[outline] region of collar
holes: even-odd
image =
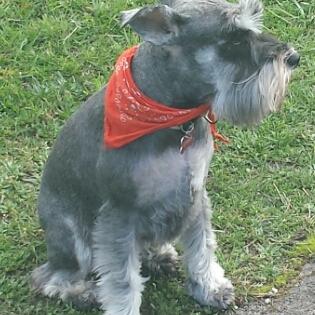
[[[207,118],[211,114],[209,104],[203,104],[195,108],[187,109],[181,109],[169,107],[154,100],[143,94],[136,84],[133,79],[131,70],[132,60],[138,49],[138,45],[125,51],[118,59],[113,73],[109,81],[104,98],[105,107],[104,112],[105,116],[104,121],[104,143],[107,148],[114,149],[122,147],[146,135],[151,134],[159,130],[169,128],[179,128],[184,134],[181,140],[180,147],[182,153],[193,141],[193,137],[194,125],[192,121],[203,116]],[[185,130],[184,125],[191,122],[193,126],[191,130]],[[215,124],[211,123],[211,132],[215,137]]]
[[[194,137],[195,125],[193,121],[191,121],[183,125],[174,127],[172,129],[180,130],[183,134],[183,135],[180,142],[181,143],[180,148],[180,153],[182,154],[194,141]],[[224,136],[217,131],[216,125],[217,121],[213,112],[208,111],[206,115],[202,117],[209,123],[210,127],[210,132],[215,140],[217,140],[225,144],[229,144],[230,143],[229,139]],[[217,150],[218,146],[215,142],[214,145],[215,150]]]

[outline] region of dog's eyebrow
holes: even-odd
[[[243,14],[241,14],[235,19],[235,23],[237,27],[241,29],[253,31],[253,32],[258,34],[262,33],[262,21],[260,17],[256,14],[251,16]]]
[[[238,12],[233,16],[234,23],[238,28],[253,31],[254,33],[258,33],[258,34],[262,32],[263,20],[263,8],[260,2],[252,0],[253,1],[247,0],[241,0],[240,2],[240,6]]]

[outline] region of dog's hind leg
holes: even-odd
[[[184,247],[184,262],[186,266],[188,274],[188,288],[190,295],[196,299],[201,305],[209,305],[225,309],[229,304],[233,302],[234,296],[233,287],[230,281],[224,277],[224,271],[221,266],[217,263],[215,252],[216,245],[214,232],[212,230],[210,219],[211,212],[209,207],[209,203],[206,190],[202,196],[202,192],[198,193],[200,199],[196,201],[195,207],[201,207],[201,209],[194,209],[199,213],[182,234],[181,240]]]
[[[80,309],[84,309],[97,306],[94,283],[82,279],[81,271],[62,269],[56,269],[47,262],[34,270],[32,273],[32,286],[35,291],[49,297],[58,297],[64,301],[71,304]]]
[[[90,243],[91,232],[86,224],[80,223],[80,217],[83,215],[80,212],[79,201],[71,202],[65,198],[51,194],[47,197],[48,191],[42,189],[39,201],[39,213],[41,222],[45,232],[47,246],[48,262],[37,268],[32,273],[32,286],[35,291],[49,297],[58,297],[67,302],[69,302],[80,308],[85,308],[95,306],[96,302],[93,282],[87,280],[91,271],[92,261],[92,251]],[[76,210],[77,218],[73,215],[76,206]]]
[[[142,253],[142,257],[145,268],[151,271],[156,274],[172,274],[176,272],[177,267],[179,258],[176,250],[171,243],[167,243],[160,246],[149,245],[145,247]]]
[[[97,284],[97,292],[98,302],[102,304],[102,309],[106,310],[105,315],[140,315],[141,295],[145,279],[141,277],[140,272],[141,265],[140,260],[140,246],[136,236],[135,226],[137,220],[133,219],[129,209],[121,210],[117,208],[111,208],[108,203],[102,207],[100,214],[96,223],[94,234],[94,260],[93,258],[94,269],[97,273],[99,280]]]

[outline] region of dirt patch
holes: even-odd
[[[252,303],[240,309],[235,312],[236,315],[315,315],[315,260],[305,266],[301,272],[300,279],[296,285],[291,288],[287,295],[278,298],[272,299],[266,303],[266,300],[262,300],[257,302]]]

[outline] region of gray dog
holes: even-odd
[[[189,294],[201,304],[225,309],[234,299],[233,287],[215,257],[216,241],[210,222],[211,211],[205,187],[205,181],[213,150],[213,137],[209,131],[209,123],[200,115],[182,124],[150,132],[116,148],[109,148],[104,141],[104,131],[112,121],[106,115],[105,97],[107,86],[82,105],[66,124],[54,146],[46,165],[42,180],[38,204],[40,221],[46,235],[48,262],[33,271],[32,277],[34,289],[46,296],[60,298],[83,306],[98,303],[107,315],[139,315],[145,279],[140,275],[141,261],[145,262],[153,269],[173,269],[178,257],[172,243],[177,240],[182,243],[184,264],[187,271],[187,286]],[[221,0],[168,0],[161,4],[123,12],[122,23],[131,27],[145,41],[138,47],[132,62],[132,76],[140,91],[149,98],[185,114],[205,103],[216,117],[241,125],[257,124],[270,113],[278,110],[284,97],[292,70],[298,65],[300,57],[293,48],[262,32],[262,4],[257,0],[241,0],[237,5]]]

